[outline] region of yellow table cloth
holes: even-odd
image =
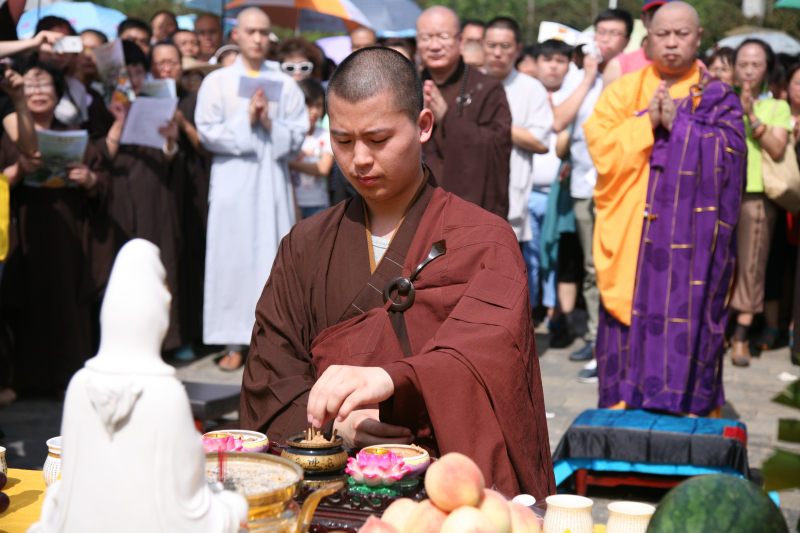
[[[24,533],[34,523],[39,519],[46,488],[42,471],[38,471],[14,469],[8,469],[8,481],[6,486],[2,491],[10,497],[10,506],[4,513],[0,514],[0,533]]]

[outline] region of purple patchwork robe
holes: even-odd
[[[678,109],[671,133],[662,128],[657,129],[651,158],[645,217],[641,240],[630,328],[619,322],[601,306],[596,350],[600,393],[599,405],[604,408],[624,401],[631,407],[705,416],[724,403],[722,374],[724,329],[728,319],[728,299],[736,258],[736,228],[745,184],[746,162],[745,130],[739,98],[727,85],[715,80],[709,82],[697,108],[692,112],[692,97],[676,101]]]

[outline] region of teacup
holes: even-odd
[[[5,474],[7,474],[8,468],[7,469],[6,456],[5,458],[6,452],[6,448],[1,446],[0,447],[0,473]]]
[[[593,503],[591,499],[580,496],[562,494],[546,497],[547,507],[543,527],[543,533],[564,533],[567,529],[572,533],[593,533],[594,525],[591,510]]]
[[[649,522],[656,510],[654,506],[642,503],[623,501],[625,502],[615,502],[608,505],[609,514],[609,518],[606,529],[607,533],[646,533]]]

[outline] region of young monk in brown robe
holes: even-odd
[[[240,415],[243,428],[263,430],[276,441],[313,426],[338,430],[349,446],[413,442],[439,455],[455,451],[468,455],[480,465],[489,487],[495,484],[506,494],[530,493],[539,499],[555,492],[538,361],[530,312],[525,267],[515,236],[505,220],[440,189],[432,173],[421,164],[422,144],[430,139],[434,119],[430,110],[423,110],[422,86],[413,65],[402,55],[387,48],[367,48],[350,55],[337,69],[328,86],[327,98],[333,150],[342,173],[358,192],[357,196],[297,224],[282,243],[256,311],[256,322],[244,375]],[[435,257],[420,269],[430,254]]]

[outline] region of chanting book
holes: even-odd
[[[107,108],[114,99],[126,104],[135,100],[135,96],[126,66],[121,39],[101,45],[94,48],[98,71],[103,87],[103,97]]]
[[[88,143],[88,134],[87,130],[69,131],[40,130],[36,132],[38,140],[39,150],[44,167],[26,176],[24,183],[30,186],[37,187],[58,188],[70,186],[74,186],[68,178],[68,171],[66,165],[70,163],[81,163]]]

